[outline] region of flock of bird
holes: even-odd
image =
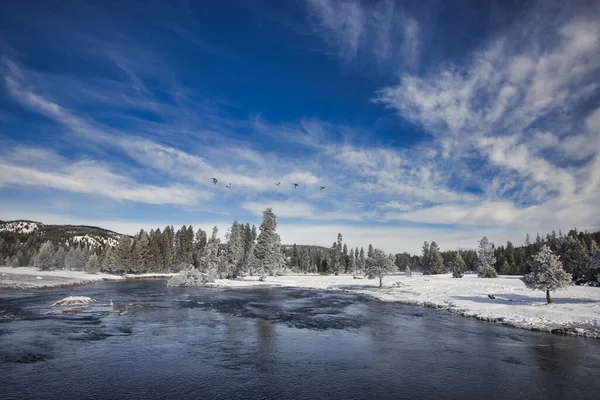
[[[218,183],[218,179],[213,177],[212,179],[212,183],[215,185],[219,184]],[[300,184],[294,183],[293,184],[293,188],[296,189],[299,185]],[[326,189],[326,187],[324,186],[320,186],[320,191],[322,191]],[[281,184],[280,180],[279,182],[275,182],[275,185],[279,187]],[[229,184],[224,187],[228,188],[231,188],[232,183],[229,183]]]

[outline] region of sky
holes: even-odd
[[[571,229],[596,230],[600,225],[600,3],[593,1],[341,1],[337,0],[180,2],[176,1],[0,1],[0,220],[27,219],[44,222],[95,225],[131,235],[142,228],[189,225],[207,230],[217,224],[222,237],[234,219],[259,225],[264,208],[274,208],[283,244],[331,245],[340,231],[350,247],[373,245],[387,251],[419,253],[423,242],[435,240],[442,249],[473,248],[485,234],[492,242],[522,244],[526,236]]]

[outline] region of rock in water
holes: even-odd
[[[79,296],[70,296],[65,298],[54,303],[53,302],[53,306],[83,306],[88,305],[92,302],[95,301],[89,297]]]
[[[177,287],[186,286],[201,286],[214,281],[214,276],[201,272],[192,265],[189,265],[186,269],[181,271],[178,275],[174,276],[167,281],[167,286]]]

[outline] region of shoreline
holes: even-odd
[[[600,339],[600,288],[585,286],[571,286],[568,290],[553,293],[554,303],[546,304],[543,292],[527,290],[517,276],[503,276],[492,279],[478,278],[472,274],[456,280],[449,275],[423,275],[415,273],[411,278],[403,274],[384,277],[384,287],[378,288],[378,280],[356,279],[349,275],[293,275],[268,277],[266,281],[260,282],[257,277],[247,277],[235,280],[218,279],[213,283],[202,287],[222,289],[233,289],[283,287],[337,291],[366,295],[381,301],[438,309],[487,322],[528,330]],[[0,267],[0,291],[19,291],[73,286],[105,281],[125,281],[135,279],[165,279],[178,274],[136,274],[116,275],[100,273],[91,275],[81,271],[42,271],[29,267]],[[489,299],[491,293],[496,299]]]

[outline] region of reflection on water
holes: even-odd
[[[529,332],[484,323],[445,312],[382,302],[351,294],[289,289],[215,290],[191,288],[167,288],[163,280],[101,283],[73,288],[21,293],[0,293],[0,398],[148,398],[152,399],[199,398],[223,399],[248,398],[305,399],[309,398],[378,399],[418,398],[553,399],[595,398],[600,388],[600,382],[593,379],[600,368],[600,341]],[[47,316],[53,302],[68,295],[89,296],[97,300],[91,308],[71,314]],[[112,312],[108,307],[111,299],[117,311],[127,309],[127,313]]]

